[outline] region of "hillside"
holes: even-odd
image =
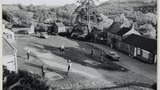
[[[16,5],[4,4],[2,6],[3,11],[4,10],[20,10],[20,8]]]
[[[70,12],[71,13],[75,12],[74,11],[77,7],[77,5],[73,3],[74,4],[67,4],[58,8],[59,9]]]
[[[135,10],[135,6],[136,8],[137,6],[136,11],[142,11],[137,7],[147,6],[147,7],[149,6],[149,9],[153,7],[153,9],[156,9],[157,7],[156,5],[157,1],[155,0],[110,0],[108,1],[107,1],[97,6],[98,11],[99,11],[110,17],[115,17],[113,16],[118,15],[124,12],[133,11]],[[146,10],[146,11],[150,11],[152,10],[147,10],[148,8],[144,8],[143,11]]]
[[[94,26],[100,28],[98,29],[108,28],[110,24],[111,25],[113,21],[120,22],[122,22],[126,24],[126,26],[130,26],[133,21],[137,23],[137,28],[142,35],[147,35],[150,37],[153,31],[154,33],[154,35],[151,36],[155,36],[155,30],[156,32],[157,26],[157,1],[155,0],[109,0],[105,2],[100,4],[101,5],[96,6],[97,11],[104,14],[101,14],[102,19],[103,17],[103,23],[102,21],[99,25],[95,24]],[[74,25],[75,20],[76,16],[73,15],[73,13],[77,7],[77,5],[75,4],[67,4],[63,6],[58,7],[42,5],[36,6],[32,5],[26,6],[19,4],[17,5],[2,5],[3,11],[5,11],[5,13],[2,13],[7,15],[3,15],[3,19],[10,21],[19,22],[32,23],[36,21],[35,25],[35,27],[38,22],[52,23],[55,21],[62,21],[65,25],[70,26]],[[9,19],[7,18],[11,16],[12,16],[11,19]]]
[[[62,21],[65,22],[70,22],[70,19],[72,14],[77,7],[77,5],[75,4],[67,4],[63,6],[58,7],[56,6],[49,6],[43,5],[35,6],[31,4],[32,5],[26,6],[25,6],[21,4],[13,5],[8,5],[4,4],[2,5],[3,11],[7,12],[2,14],[8,14],[11,19],[15,22],[18,22],[17,20],[31,22],[35,20],[31,20],[33,19],[37,20],[44,21],[47,19],[53,19],[52,21],[57,19]],[[15,20],[14,18],[18,18],[17,19],[16,21]],[[3,19],[5,19],[4,17]],[[13,17],[10,17],[11,16]]]

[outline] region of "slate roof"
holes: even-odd
[[[22,24],[20,25],[16,24],[11,27],[13,28],[30,28],[32,24]]]
[[[119,31],[121,26],[122,26],[123,23],[117,22],[113,22],[113,24],[105,31],[109,32],[114,33],[114,34],[118,32]]]
[[[56,22],[55,24],[59,27],[65,27],[65,25],[61,22]]]
[[[122,36],[126,33],[132,29],[125,27],[124,27],[120,29],[116,34],[120,36]]]
[[[3,37],[2,46],[4,47],[2,48],[3,50],[2,54],[3,52],[3,56],[12,55],[16,52],[15,51],[12,45]]]
[[[142,36],[134,34],[132,34],[130,35],[124,39],[123,38],[123,42],[127,43],[128,44],[132,45],[136,47],[138,47],[145,50],[149,51],[156,54],[157,52],[157,40],[155,39],[153,39]]]

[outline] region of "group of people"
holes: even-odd
[[[100,58],[101,63],[103,60],[104,53],[102,52],[101,51]],[[92,49],[90,54],[90,58],[92,58],[94,55],[94,49]]]
[[[68,65],[67,74],[68,76],[71,68],[72,63],[70,59],[68,59],[67,61]],[[60,49],[60,53],[64,53],[65,49],[63,44]]]
[[[69,73],[71,70],[72,63],[70,59],[67,60],[68,66],[67,71],[67,75],[69,75]],[[46,77],[45,76],[46,71],[45,73],[46,68],[44,62],[43,65],[41,67],[42,74],[42,78]],[[31,50],[27,49],[27,59],[30,60],[30,51]],[[90,58],[92,58],[94,55],[94,49],[92,49],[90,54]],[[103,58],[104,54],[105,53],[101,52],[100,57],[100,61],[103,61]],[[64,45],[62,45],[60,49],[60,52],[63,53],[64,53]]]
[[[47,71],[45,64],[43,63],[41,67],[42,78],[44,79],[45,77],[46,69]],[[70,59],[67,60],[68,66],[67,71],[67,75],[68,77],[69,73],[71,70],[72,63]]]
[[[41,67],[41,71],[42,75],[40,76],[44,79],[45,78],[46,68],[45,64],[43,63]],[[72,63],[70,59],[67,60],[68,66],[67,70],[67,74],[68,76],[71,69]],[[27,49],[27,54],[26,52],[27,56],[27,59],[30,60],[30,51],[31,50]],[[64,53],[64,46],[63,44],[60,50],[61,53]]]

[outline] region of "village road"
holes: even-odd
[[[26,49],[30,49],[30,51],[36,55],[41,61],[44,61],[42,62],[52,67],[54,67],[64,70],[62,71],[67,71],[67,64],[68,66],[67,61],[65,58],[58,56],[55,55],[51,53],[46,53],[40,52],[34,48],[28,47],[23,48]],[[99,75],[98,70],[85,66],[83,66],[79,64],[72,62],[72,64],[71,71],[77,73],[87,76],[91,78],[103,78],[101,79],[105,78],[100,74]]]
[[[120,52],[109,47],[105,45],[98,44],[92,43],[88,43],[95,46],[105,51],[106,52],[110,51],[114,51],[118,53],[120,56],[120,60],[117,62],[116,63],[126,68],[127,68],[132,71],[145,76],[155,81],[156,83],[157,81],[157,66],[152,64],[145,63],[130,57]]]

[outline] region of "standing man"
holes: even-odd
[[[28,61],[30,57],[30,51],[31,50],[27,49],[27,57]]]
[[[90,55],[90,57],[93,57],[94,51],[94,49],[92,49]]]
[[[101,63],[103,60],[103,52],[101,52],[100,59]]]
[[[68,61],[67,59],[68,66],[67,75],[68,75],[71,68],[72,63],[70,59]]]
[[[62,45],[61,48],[60,52],[63,53],[64,53],[64,45]]]
[[[45,70],[46,68],[44,62],[43,65],[41,66],[42,76],[43,80],[45,76]]]

